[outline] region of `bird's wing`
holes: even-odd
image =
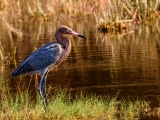
[[[31,72],[34,71],[32,72],[46,68],[51,65],[54,65],[59,58],[60,55],[63,51],[63,49],[60,44],[56,43],[52,44],[49,44],[42,47],[30,55],[15,71],[13,71],[12,75],[15,76]]]

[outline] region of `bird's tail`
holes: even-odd
[[[18,76],[19,74],[18,69],[14,70],[11,74],[11,76]]]
[[[22,64],[24,65],[21,65],[15,70],[10,74],[13,76],[15,76],[22,75],[28,72],[29,70],[29,66],[28,68],[27,64]]]

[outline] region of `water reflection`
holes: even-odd
[[[159,62],[160,56],[160,42],[159,35],[160,37],[159,21],[150,24],[145,26],[135,26],[138,28],[132,31],[128,31],[124,33],[120,34],[106,34],[100,33],[94,29],[87,21],[86,23],[78,22],[75,19],[76,26],[74,22],[65,24],[72,28],[79,33],[83,34],[89,39],[85,40],[82,40],[78,38],[73,38],[70,36],[66,36],[71,40],[72,44],[72,49],[71,53],[67,59],[60,65],[54,69],[50,71],[47,81],[47,86],[51,85],[52,86],[59,85],[62,87],[68,86],[70,91],[75,92],[81,90],[94,93],[103,95],[110,94],[114,94],[120,91],[120,96],[126,97],[131,96],[136,98],[138,97],[149,100],[153,101],[153,105],[157,106],[159,105],[158,101],[159,97],[160,85],[160,66]],[[3,39],[1,39],[2,46],[1,50],[4,56],[8,56],[11,63],[6,65],[1,59],[1,67],[0,76],[7,76],[26,58],[36,49],[47,43],[55,40],[54,35],[56,28],[61,25],[61,21],[56,21],[51,23],[47,23],[40,21],[31,21],[28,23],[24,21],[24,22],[19,25],[15,24],[15,26],[21,30],[23,34],[22,37],[18,37],[17,33],[15,34],[11,32],[11,38],[7,38],[8,35],[4,35]],[[24,76],[15,78],[10,78],[10,85],[15,86],[21,85],[26,89],[30,89],[36,92],[38,80],[38,77],[34,75],[33,77],[28,76]],[[12,56],[10,59],[8,52]]]

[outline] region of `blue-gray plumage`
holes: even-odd
[[[62,36],[62,34],[69,34],[78,36],[86,39],[87,38],[75,32],[66,26],[62,26],[58,28],[55,34],[55,37],[58,42],[52,42],[45,45],[38,49],[27,58],[16,70],[12,72],[11,76],[16,76],[26,74],[38,74],[42,77],[40,77],[40,81],[38,85],[38,91],[42,100],[42,102],[45,108],[46,108],[47,104],[46,91],[46,79],[50,68],[55,66],[59,64],[63,61],[65,60],[65,59],[69,54],[71,50],[71,43],[67,38]],[[43,82],[43,86],[41,88],[41,86]],[[41,91],[42,88],[42,93]]]
[[[47,44],[40,48],[29,56],[13,73],[11,74],[14,76],[26,74],[31,74],[35,73],[42,74],[41,72],[42,72],[44,68],[48,67],[54,64],[56,64],[56,62],[58,59],[60,55],[64,50],[59,43],[55,42],[53,42],[48,44]]]

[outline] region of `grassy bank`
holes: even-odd
[[[151,115],[153,112],[150,107],[149,103],[146,102],[142,100],[131,100],[127,99],[117,100],[117,95],[110,97],[112,96],[105,96],[87,95],[80,92],[75,95],[74,99],[72,99],[70,93],[66,91],[68,90],[56,89],[55,91],[49,99],[49,103],[48,107],[47,112],[44,110],[43,106],[39,97],[39,95],[35,96],[30,96],[32,95],[28,91],[24,91],[20,93],[18,92],[10,92],[12,91],[8,86],[6,80],[5,80],[1,78],[0,81],[0,90],[1,96],[0,101],[0,118],[3,119],[15,119],[19,120],[20,119],[27,120],[48,119],[106,119],[110,120],[123,119],[137,119],[145,115]]]

